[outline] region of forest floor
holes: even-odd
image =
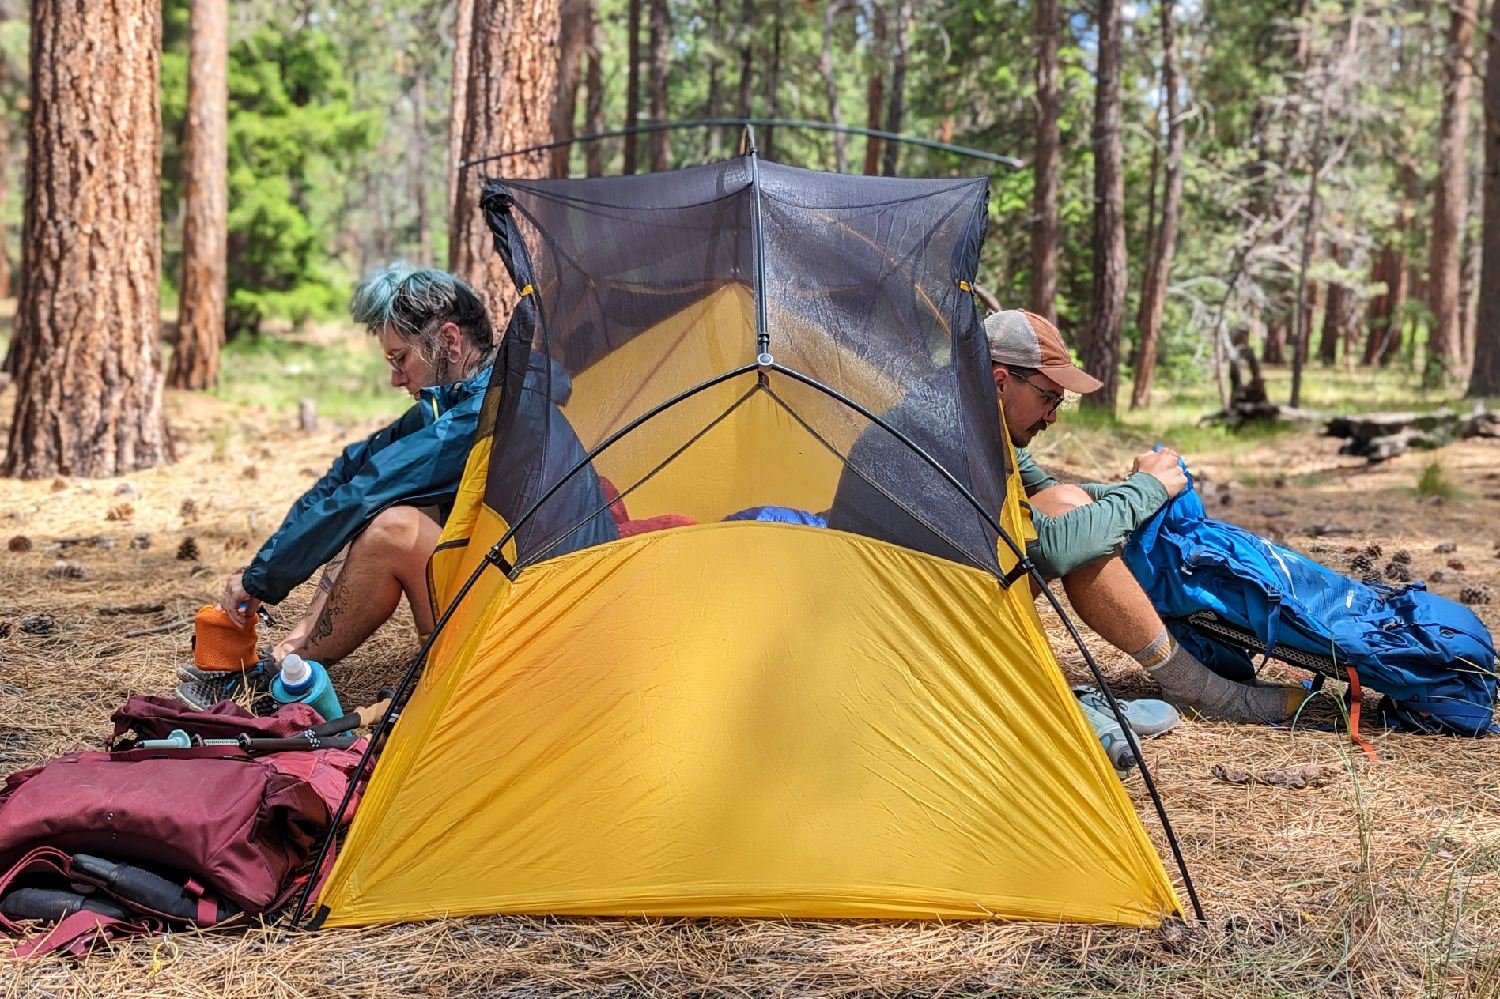
[[[1290,729],[1188,721],[1145,749],[1206,911],[1206,923],[1172,923],[1155,930],[1023,924],[496,918],[309,933],[262,927],[127,941],[84,960],[0,961],[0,997],[690,995],[738,996],[1143,995],[1263,997],[1301,995],[1500,997],[1500,738],[1464,740],[1365,731],[1381,759],[1371,763],[1332,724],[1331,708]],[[29,550],[0,552],[0,774],[104,741],[110,713],[132,692],[168,693],[188,652],[192,614],[249,555],[342,444],[373,425],[369,418],[328,421],[310,433],[296,428],[295,408],[258,409],[221,398],[172,394],[168,400],[181,454],[174,465],[110,480],[0,481],[0,537],[29,539]],[[1383,567],[1399,549],[1410,553],[1412,574],[1446,596],[1500,591],[1500,441],[1466,442],[1373,465],[1337,454],[1336,441],[1298,430],[1190,453],[1211,511],[1343,570],[1354,553],[1376,543]],[[1141,436],[1069,426],[1068,414],[1036,451],[1045,465],[1076,478],[1116,478]],[[408,622],[389,625],[351,661],[339,688],[347,703],[361,703],[405,665],[417,645]],[[1149,681],[1091,634],[1086,639],[1124,696],[1150,694]],[[1163,858],[1167,843],[1137,775],[1126,784]],[[1048,630],[1071,679],[1086,678],[1059,622],[1047,614]],[[305,585],[276,612],[288,622],[310,595]],[[45,635],[22,631],[21,620],[46,614],[53,623]],[[1492,630],[1500,630],[1500,603],[1474,606]],[[1310,786],[1275,785],[1299,766]],[[161,606],[145,613],[107,613],[140,604]],[[12,389],[0,394],[0,415],[12,410]]]

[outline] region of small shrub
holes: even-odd
[[[1457,486],[1448,479],[1442,465],[1441,461],[1434,459],[1424,466],[1415,486],[1417,495],[1424,498],[1437,497],[1448,499],[1455,498],[1459,493]]]

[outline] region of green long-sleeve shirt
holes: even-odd
[[[1148,473],[1137,472],[1119,484],[1081,483],[1081,487],[1094,502],[1076,508],[1059,517],[1050,517],[1033,509],[1028,510],[1038,537],[1027,544],[1027,554],[1046,579],[1058,578],[1088,563],[1113,553],[1131,532],[1147,520],[1168,501],[1167,491],[1160,481]],[[1060,483],[1034,463],[1025,449],[1018,449],[1017,470],[1027,497]]]

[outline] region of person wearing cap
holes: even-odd
[[[1055,423],[1066,393],[1088,394],[1103,384],[1075,365],[1054,324],[1023,309],[992,313],[983,322],[1006,431],[1016,448],[1017,466],[1037,536],[1027,543],[1027,554],[1045,579],[1060,579],[1076,613],[1095,632],[1140,663],[1161,686],[1167,701],[1219,719],[1252,722],[1279,722],[1291,717],[1307,695],[1301,687],[1236,683],[1211,671],[1175,641],[1118,553],[1126,537],[1188,485],[1177,452],[1165,448],[1136,455],[1123,482],[1062,485],[1032,461],[1026,446]]]

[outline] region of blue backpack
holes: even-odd
[[[1429,592],[1420,581],[1397,588],[1355,581],[1236,526],[1208,518],[1190,479],[1188,488],[1133,533],[1124,547],[1125,561],[1176,638],[1208,666],[1233,679],[1247,680],[1254,675],[1251,657],[1244,645],[1225,640],[1202,622],[1253,635],[1260,647],[1301,666],[1320,658],[1336,676],[1352,668],[1359,682],[1387,695],[1386,714],[1406,728],[1478,736],[1492,730],[1497,687],[1494,642],[1481,620],[1466,607]]]

